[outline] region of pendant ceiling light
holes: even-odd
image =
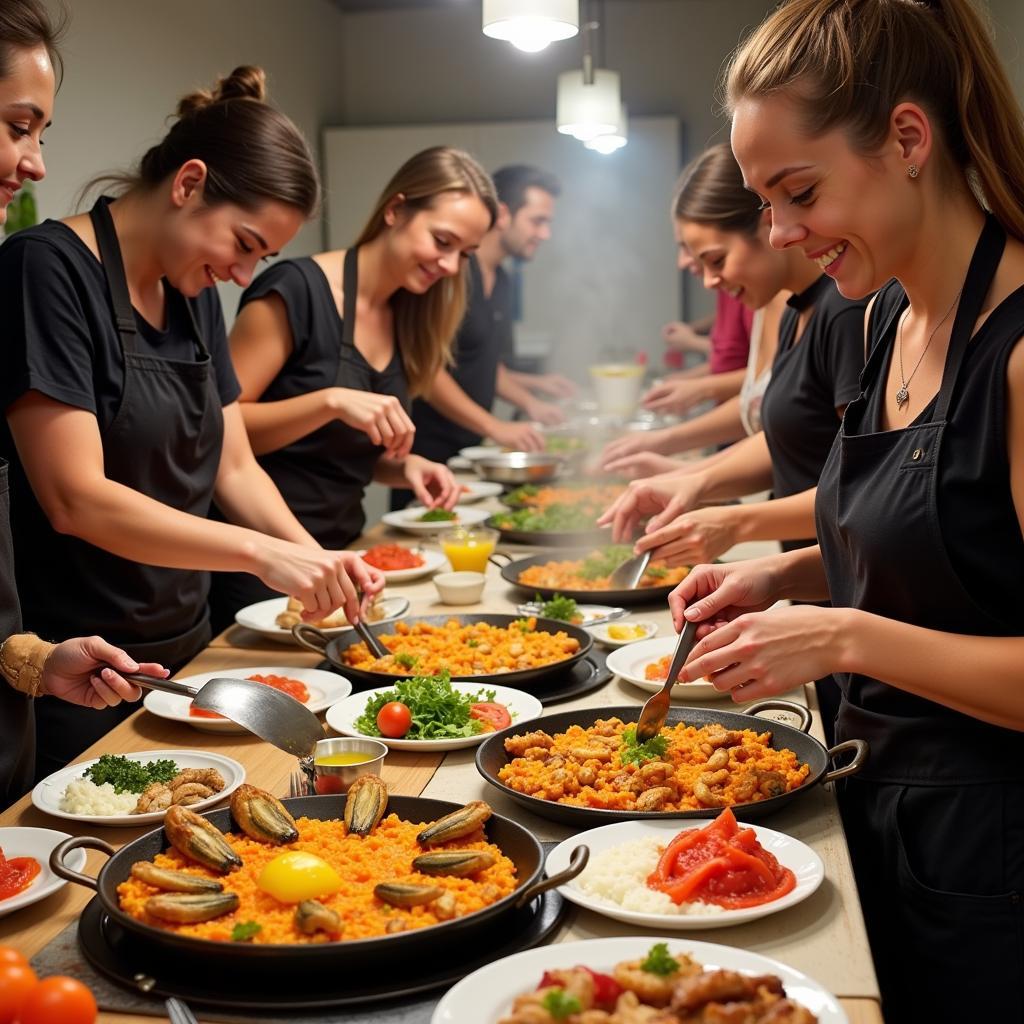
[[[483,0],[483,33],[489,37],[507,41],[524,52],[537,52],[544,49],[551,43],[569,38],[577,34],[579,29],[578,0]]]
[[[589,83],[585,70],[570,71],[559,74],[557,97],[557,126],[560,133],[569,134],[582,141],[613,133],[618,126],[621,112],[620,81],[618,72],[605,69],[591,70]]]
[[[599,135],[584,141],[584,145],[588,149],[605,155],[609,155],[624,147],[628,142],[627,125],[627,112],[624,103],[620,108],[620,114],[617,126],[611,133]]]

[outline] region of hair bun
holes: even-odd
[[[178,103],[177,114],[178,118],[185,118],[196,114],[211,105],[231,99],[246,98],[263,101],[266,95],[266,75],[262,68],[244,65],[236,68],[227,76],[220,79],[213,90],[198,90],[183,97]]]

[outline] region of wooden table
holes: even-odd
[[[877,987],[844,837],[833,795],[820,785],[771,819],[770,826],[801,839],[817,851],[826,864],[826,882],[814,896],[798,906],[747,925],[694,934],[695,938],[744,947],[775,957],[807,973],[838,995],[852,1024],[882,1024]],[[80,761],[105,754],[194,746],[233,757],[245,766],[248,782],[276,793],[285,794],[295,759],[253,737],[203,732],[140,711],[116,727],[99,743],[82,754]],[[475,772],[471,750],[430,756],[391,751],[382,771],[392,793],[460,800],[487,798],[498,810],[528,825],[542,839],[562,839],[571,831],[529,813],[489,787]],[[52,896],[0,919],[0,943],[12,944],[31,957],[77,917],[91,897],[89,891],[71,883]],[[240,670],[259,665],[314,666],[320,657],[267,639],[237,626],[221,635],[179,675],[216,670]],[[137,837],[144,829],[96,829],[53,818],[33,808],[27,796],[0,815],[0,824],[58,828],[73,834],[100,833],[116,847]],[[581,909],[554,941],[641,932]],[[558,710],[628,703],[640,705],[646,694],[615,678],[599,691],[558,706]],[[457,609],[461,612],[508,610],[522,597],[491,568],[481,604]],[[430,579],[388,588],[409,597],[414,614],[437,614],[451,609],[440,603]],[[152,1024],[154,1017],[100,1012],[102,1024]],[[672,629],[667,609],[643,609],[642,618],[657,621],[663,635]],[[766,546],[747,544],[730,551],[729,558],[756,556],[766,552]],[[376,526],[357,545],[363,546],[399,536]],[[90,851],[87,872],[96,873],[104,860],[101,854]],[[813,703],[813,696],[796,692],[793,696]],[[365,1021],[372,1024],[373,1014],[368,1009]]]

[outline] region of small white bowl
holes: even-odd
[[[466,605],[476,603],[480,601],[486,580],[484,573],[469,571],[459,571],[438,574],[433,578],[433,582],[443,603],[453,605]]]

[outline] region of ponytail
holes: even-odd
[[[876,153],[888,131],[891,111],[900,101],[915,101],[927,109],[950,161],[1010,235],[1024,241],[1024,126],[1021,109],[994,48],[989,27],[969,0],[788,0],[752,33],[733,56],[726,74],[727,106],[731,112],[742,97],[763,97],[784,91],[798,107],[806,133],[813,137],[841,127],[861,153]]]

